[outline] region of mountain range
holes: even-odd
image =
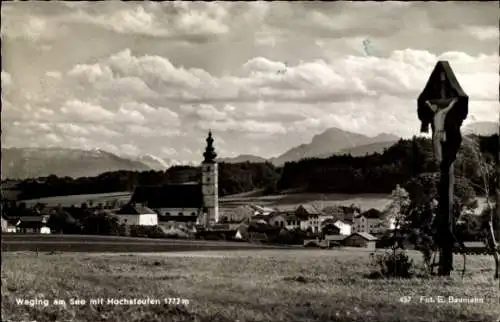
[[[270,162],[277,166],[281,166],[285,163],[291,161],[296,161],[306,158],[325,158],[337,154],[350,154],[356,157],[376,153],[381,153],[388,148],[397,142],[400,138],[396,135],[385,133],[381,133],[374,137],[370,137],[362,134],[346,131],[336,128],[330,128],[320,134],[314,136],[310,143],[300,145],[292,148],[277,157],[266,159],[257,156],[249,155],[241,155],[231,158],[222,158],[218,160],[221,162],[231,163],[248,162]],[[488,136],[500,133],[498,123],[492,122],[474,122],[463,127],[462,131],[465,135],[472,134]]]
[[[52,174],[62,177],[66,176],[73,177],[95,176],[105,172],[121,170],[136,171],[159,170],[165,170],[174,165],[180,165],[177,161],[158,157],[150,154],[136,157],[130,156],[120,156],[100,149],[86,150],[63,148],[2,148],[1,178],[22,179],[48,176]],[[230,158],[219,158],[218,162],[234,163],[247,162],[270,162],[277,166],[281,166],[286,162],[315,157],[325,158],[335,154],[345,154],[349,153],[354,156],[361,156],[374,153],[380,153],[398,141],[399,137],[392,134],[382,133],[374,137],[370,137],[362,134],[346,131],[336,128],[331,128],[314,136],[310,143],[301,144],[288,150],[276,157],[268,159],[251,155],[241,155]],[[491,122],[477,122],[464,126],[464,133],[473,133],[481,135],[491,135],[498,132],[498,124]]]
[[[233,163],[246,162],[270,162],[277,166],[282,166],[285,162],[296,161],[306,158],[314,158],[312,157],[325,158],[337,154],[350,154],[354,156],[361,156],[378,152],[382,153],[384,149],[390,147],[399,140],[398,136],[386,133],[382,133],[374,137],[370,137],[362,134],[346,131],[336,128],[330,128],[319,134],[314,136],[310,143],[301,144],[286,151],[282,154],[276,157],[268,159],[251,155],[241,155],[231,158],[220,158],[219,162]]]

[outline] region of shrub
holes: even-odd
[[[396,251],[387,251],[381,254],[376,254],[372,253],[371,255],[375,265],[379,269],[377,273],[384,277],[395,277],[408,278],[412,276],[413,274],[412,270],[413,266],[413,260],[410,259],[405,251],[398,250]]]
[[[130,236],[133,237],[138,237],[157,238],[164,238],[168,237],[166,233],[158,226],[146,226],[132,225],[134,226],[130,226]]]
[[[319,246],[319,244],[315,241],[307,241],[309,242],[305,243],[304,247],[318,248]]]

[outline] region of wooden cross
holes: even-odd
[[[454,162],[461,143],[460,127],[468,111],[468,98],[459,85],[448,63],[440,60],[436,65],[426,86],[418,99],[418,116],[422,123],[421,132],[428,132],[428,125],[431,124],[433,135],[432,139],[435,157],[440,166],[439,199],[438,213],[436,217],[436,226],[437,230],[434,238],[439,250],[439,275],[449,276],[453,268],[453,249],[455,244],[453,207],[454,183]]]

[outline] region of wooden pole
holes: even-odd
[[[454,245],[453,230],[454,226],[453,207],[454,183],[454,162],[449,162],[449,156],[444,156],[441,166],[441,173],[439,187],[439,195],[438,222],[437,233],[440,238],[440,257],[438,275],[443,276],[449,276],[453,268],[453,251]]]

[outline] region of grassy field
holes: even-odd
[[[357,250],[278,250],[241,251],[146,254],[56,254],[4,253],[2,263],[2,320],[57,321],[295,321],[493,321],[499,321],[498,283],[492,279],[493,262],[491,258],[480,256],[469,257],[467,274],[462,281],[457,271],[450,279],[428,278],[415,278],[404,280],[376,280],[365,277],[374,269],[370,266],[369,251]],[[160,303],[136,305],[90,304],[90,299],[106,298],[123,299],[144,299],[148,297]],[[477,298],[484,303],[448,303],[448,296],[459,298]],[[49,303],[30,306],[16,303],[21,300],[46,299]],[[429,303],[442,295],[446,303]],[[71,304],[70,299],[82,299],[87,303]],[[53,304],[53,299],[64,299],[66,304]],[[411,297],[409,303],[403,303],[400,299],[404,296]],[[461,270],[461,260],[457,257],[457,270]],[[420,264],[420,256],[414,254],[416,262]]]
[[[74,205],[80,205],[83,203],[87,203],[91,202],[96,205],[100,203],[112,202],[116,200],[120,202],[126,202],[131,198],[132,192],[123,192],[106,193],[98,194],[83,194],[79,195],[59,196],[25,200],[21,200],[29,206],[33,206],[38,203],[42,203],[48,206],[56,206],[60,205],[64,207]]]
[[[337,205],[349,206],[352,204],[358,205],[364,211],[373,208],[382,210],[391,200],[389,194],[367,194],[359,195],[331,193],[291,193],[263,196],[257,191],[222,197],[219,201],[220,208],[231,208],[248,204],[255,204],[270,207],[277,207],[284,210],[296,208],[299,204],[313,204],[321,208]],[[64,206],[79,205],[85,202],[91,202],[94,204],[110,202],[116,200],[123,202],[127,202],[131,196],[131,192],[118,192],[114,193],[83,195],[59,196],[39,199],[25,200],[27,205],[34,205],[39,202],[51,206],[55,206],[59,205]],[[478,209],[482,209],[485,205],[485,198],[479,196],[478,201],[479,205]]]
[[[1,252],[29,251],[48,252],[107,252],[118,253],[141,252],[167,252],[220,250],[286,248],[277,246],[252,244],[243,242],[225,241],[190,240],[163,238],[158,239],[116,236],[82,235],[67,235],[13,234],[3,233],[1,237]]]
[[[248,193],[229,196],[227,196],[220,199],[220,207],[231,206],[236,206],[244,204],[253,203],[266,206],[295,207],[303,203],[315,203],[324,207],[335,204],[351,205],[353,203],[360,205],[363,209],[376,208],[383,208],[390,200],[387,195],[377,194],[358,195],[336,194],[330,193],[326,194],[312,193],[306,193],[284,194],[264,196]],[[78,205],[85,202],[91,202],[94,204],[110,202],[114,200],[125,201],[129,200],[131,196],[131,192],[115,192],[117,193],[96,194],[61,196],[50,197],[37,199],[26,200],[22,201],[31,206],[39,202],[51,206],[55,206],[59,205],[63,206]]]
[[[293,209],[302,204],[313,204],[321,209],[328,206],[339,205],[350,206],[351,204],[355,204],[359,206],[364,210],[372,208],[382,209],[391,201],[388,195],[378,194],[372,194],[356,195],[329,193],[322,194],[318,193],[299,193],[295,194],[286,194],[250,197],[230,196],[221,199],[221,206],[237,206],[251,203],[271,207],[278,207],[282,209]]]

